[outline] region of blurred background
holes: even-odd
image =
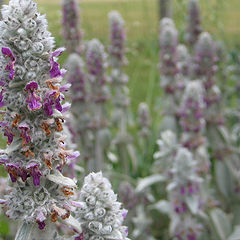
[[[145,101],[150,105],[150,109],[159,93],[160,89],[158,86],[159,77],[158,62],[159,47],[158,36],[158,28],[160,15],[159,0],[79,0],[81,12],[81,25],[84,32],[84,39],[89,40],[93,38],[97,38],[101,40],[105,46],[108,46],[109,36],[108,19],[107,14],[112,10],[118,10],[126,22],[128,45],[127,57],[129,61],[126,71],[130,78],[129,84],[131,101],[132,101],[131,107],[134,113],[140,101]],[[200,0],[203,30],[210,32],[214,38],[222,40],[228,48],[233,49],[240,47],[240,31],[238,25],[240,21],[240,0]],[[63,45],[61,34],[61,0],[35,0],[39,5],[39,11],[47,14],[50,30],[53,34],[56,40],[57,47]],[[180,42],[182,39],[186,21],[186,16],[187,0],[172,0],[172,5],[173,16],[176,26],[180,33]],[[64,57],[60,61],[65,62]]]
[[[158,41],[160,13],[160,0],[79,0],[80,9],[81,27],[84,32],[83,40],[89,40],[93,38],[98,38],[106,48],[109,44],[109,32],[108,13],[113,10],[118,10],[126,22],[127,38],[127,58],[129,63],[126,67],[125,71],[129,78],[128,86],[130,90],[131,105],[130,106],[134,118],[136,118],[138,104],[144,101],[149,105],[153,119],[152,128],[159,122],[159,109],[155,108],[161,100],[162,91],[159,85],[159,71],[158,67],[159,59],[159,41]],[[203,30],[210,32],[214,39],[221,39],[230,53],[239,52],[240,48],[240,27],[238,26],[240,21],[240,0],[200,0]],[[64,46],[61,33],[61,19],[62,17],[60,0],[35,0],[41,13],[46,13],[49,24],[49,28],[56,40],[56,47]],[[180,42],[182,42],[186,24],[187,0],[172,0],[172,4],[173,18],[179,31]],[[10,232],[5,217],[0,216],[0,235],[4,236]],[[66,61],[67,55],[66,53],[59,59],[62,64]],[[5,141],[0,138],[0,147],[5,147]],[[147,163],[147,158],[144,167],[148,168]],[[153,143],[156,136],[152,135]],[[134,128],[129,131],[137,131]],[[2,176],[4,171],[0,169]],[[152,158],[149,162],[150,167]]]

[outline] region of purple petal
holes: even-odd
[[[26,85],[25,90],[31,90],[38,89],[38,83],[34,81],[31,82],[27,84]]]
[[[6,121],[0,121],[0,127],[4,127],[8,126],[8,122]]]
[[[46,225],[44,221],[42,222],[38,222],[38,227],[41,231],[42,230],[44,229]]]
[[[71,105],[68,101],[67,103],[63,104],[62,107],[62,113],[64,113],[68,111],[70,109]]]
[[[74,201],[70,201],[71,205],[78,208],[82,208],[83,206],[81,202]]]
[[[80,152],[78,151],[76,151],[74,152],[69,155],[68,155],[67,159],[69,160],[73,160],[80,156]]]
[[[36,218],[37,221],[42,222],[46,220],[46,216],[44,215],[42,211],[39,211]]]
[[[122,213],[123,220],[124,219],[125,219],[128,213],[128,210],[124,209]]]
[[[2,199],[0,199],[0,204],[6,204],[7,201]]]
[[[61,76],[61,72],[59,68],[60,65],[56,62],[54,60],[51,65],[51,70],[49,71],[50,73],[50,77],[53,78],[60,76]]]
[[[71,84],[69,83],[66,84],[60,87],[59,91],[62,92],[67,91],[71,86]]]
[[[61,55],[65,50],[65,49],[66,48],[62,47],[57,49],[52,53],[52,57],[57,57]]]

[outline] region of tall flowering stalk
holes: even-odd
[[[160,65],[161,81],[161,85],[163,88],[166,94],[173,94],[176,90],[176,74],[178,73],[177,64],[177,55],[178,37],[178,33],[176,29],[174,24],[171,19],[163,19],[160,23],[160,33],[159,37],[160,45]]]
[[[180,124],[183,130],[182,139],[183,146],[191,150],[194,150],[200,146],[203,142],[203,138],[202,136],[204,132],[205,128],[204,109],[205,111],[204,93],[204,89],[200,81],[196,80],[195,81],[189,82],[185,90],[182,101],[181,105],[180,116]]]
[[[143,102],[139,104],[138,113],[138,123],[140,127],[139,136],[140,136],[145,139],[146,139],[151,135],[150,130],[149,128],[151,124],[151,120],[150,111],[148,105],[145,103]]]
[[[225,143],[221,142],[220,135],[218,140],[214,139],[218,135],[218,127],[223,126],[224,122],[224,116],[222,112],[221,94],[220,90],[216,84],[216,73],[218,69],[216,64],[217,58],[215,45],[209,33],[204,32],[200,36],[198,41],[195,47],[194,66],[194,72],[195,76],[201,80],[204,86],[205,90],[204,99],[206,106],[205,112],[205,116],[208,138],[215,154],[220,155],[217,157],[222,157],[223,155],[218,153],[222,152],[221,149],[224,150]]]
[[[205,97],[205,90],[200,80],[195,80],[188,83],[184,92],[184,93],[179,113],[179,119],[182,130],[181,141],[182,145],[191,151],[194,157],[198,163],[198,172],[202,174],[209,175],[210,164],[209,157],[207,153],[207,148],[206,150],[207,145],[206,138],[204,137],[206,129],[205,130],[206,125],[205,114],[206,109],[206,105],[204,101]]]
[[[76,144],[81,151],[80,159],[85,162],[92,157],[91,154],[93,152],[92,135],[90,128],[89,123],[91,119],[89,108],[89,85],[87,80],[87,76],[84,69],[84,63],[81,57],[78,54],[74,53],[68,57],[66,64],[68,71],[66,75],[66,81],[71,85],[69,97],[71,100],[71,112],[68,118],[67,125],[68,129],[71,134],[71,139],[72,143]],[[77,162],[73,162],[70,166],[74,175],[74,169]]]
[[[202,180],[196,173],[196,167],[197,163],[192,154],[187,149],[183,148],[179,148],[176,154],[171,171],[172,175],[172,179],[167,188],[171,214],[170,213],[171,221],[170,231],[173,237],[174,236],[179,240],[186,240],[199,239],[202,230],[202,226],[194,215],[203,215],[202,208],[201,196],[200,192]]]
[[[107,128],[108,123],[107,121],[106,104],[109,97],[109,93],[107,83],[107,78],[105,73],[106,63],[106,53],[104,52],[104,48],[100,41],[96,39],[92,39],[88,44],[86,55],[86,61],[88,72],[88,79],[90,83],[91,87],[90,99],[91,103],[90,105],[91,117],[91,121],[89,126],[93,134],[94,147],[92,157],[93,158],[89,159],[88,166],[89,171],[98,171],[103,169],[104,151],[108,144],[109,135],[110,135],[109,131]]]
[[[169,232],[171,237],[174,237],[179,240],[197,240],[201,235],[203,228],[197,217],[204,217],[203,206],[204,208],[204,203],[201,192],[203,180],[199,176],[197,172],[198,168],[198,164],[193,155],[188,149],[182,147],[176,143],[176,135],[168,129],[167,131],[162,133],[163,139],[160,139],[161,143],[161,147],[159,152],[155,154],[155,158],[157,158],[159,162],[164,162],[160,165],[166,177],[167,183],[167,197],[168,201],[161,201],[155,205],[163,206],[159,208],[163,212],[168,214],[170,218]]]
[[[177,68],[179,69],[178,80],[178,85],[179,89],[184,89],[186,85],[189,80],[190,67],[191,59],[190,55],[186,46],[182,44],[179,44],[177,47]]]
[[[113,121],[117,124],[118,128],[118,132],[115,141],[118,153],[119,153],[123,169],[127,171],[129,167],[128,158],[129,153],[131,146],[130,144],[131,140],[127,130],[128,124],[128,108],[130,101],[128,95],[128,87],[127,89],[128,76],[123,72],[123,68],[127,61],[125,55],[126,34],[125,33],[125,23],[120,14],[115,11],[109,12],[110,36],[110,44],[109,50],[110,60],[110,65],[112,69],[111,73],[112,95],[112,102],[114,106],[113,117]]]
[[[9,4],[2,9],[3,21],[0,22],[1,38],[0,37],[1,49],[1,106],[5,107],[1,123],[2,132],[7,138],[8,147],[1,154],[1,160],[13,183],[13,190],[1,202],[5,207],[7,215],[13,219],[20,220],[25,223],[37,223],[39,229],[44,229],[47,223],[70,218],[70,206],[69,199],[74,193],[75,184],[71,179],[64,177],[61,173],[67,161],[74,158],[79,154],[63,148],[64,137],[62,133],[64,118],[63,114],[68,108],[68,104],[63,104],[64,94],[70,85],[62,85],[61,81],[65,71],[60,69],[56,59],[62,53],[63,49],[53,51],[54,41],[47,29],[48,25],[45,17],[37,13],[37,4],[30,0],[10,0]],[[53,239],[49,235],[47,239]]]
[[[165,18],[160,21],[160,32],[159,36],[160,46],[160,63],[159,67],[161,76],[160,77],[161,80],[160,85],[163,89],[165,94],[166,102],[165,100],[164,112],[163,127],[164,129],[168,128],[172,129],[176,129],[176,113],[180,95],[179,94],[179,86],[178,75],[179,71],[177,63],[178,57],[177,53],[178,39],[178,32],[175,27],[174,23],[171,19]]]
[[[75,216],[78,221],[82,223],[82,233],[81,233],[75,237],[75,240],[89,239],[90,240],[105,240],[109,239],[126,240],[130,240],[127,238],[128,232],[127,227],[123,226],[123,221],[126,217],[127,213],[127,210],[121,208],[121,203],[117,201],[117,195],[113,191],[110,183],[107,179],[103,177],[101,172],[96,173],[90,173],[84,180],[83,186],[80,192],[78,201],[72,201],[72,205],[76,208],[75,212]]]
[[[62,4],[63,12],[63,17],[62,22],[63,30],[64,43],[69,54],[70,53],[81,53],[82,49],[82,44],[81,42],[82,38],[82,34],[80,26],[80,22],[79,9],[77,0],[63,0]]]
[[[201,14],[198,0],[189,0],[188,7],[187,26],[185,36],[185,41],[192,47],[194,46],[198,39],[198,37],[202,31],[201,22]]]

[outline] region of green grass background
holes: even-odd
[[[128,40],[127,47],[128,47],[127,56],[129,63],[126,68],[126,72],[129,76],[129,85],[131,101],[131,110],[136,117],[137,107],[140,102],[145,101],[150,105],[153,120],[157,122],[159,118],[157,116],[160,111],[156,106],[161,102],[161,90],[159,86],[158,55],[159,51],[158,42],[158,25],[159,21],[158,12],[158,0],[83,0],[80,5],[81,11],[81,23],[84,34],[84,40],[89,40],[93,38],[99,38],[107,48],[109,43],[108,20],[107,13],[112,10],[118,10],[122,15],[126,22],[127,36]],[[203,27],[205,31],[209,31],[215,39],[219,39],[223,41],[229,50],[236,48],[240,48],[240,30],[239,26],[240,18],[240,0],[200,0],[202,12]],[[57,0],[35,0],[38,4],[41,13],[46,13],[49,24],[49,28],[56,40],[57,48],[63,45],[61,34],[61,1]],[[180,39],[182,39],[185,26],[187,0],[173,0],[174,19],[180,32]],[[5,235],[8,231],[8,226],[3,217],[0,217],[0,234]],[[5,147],[5,142],[0,138],[0,147]],[[60,60],[63,64],[67,55],[64,54]],[[144,169],[146,169],[146,161],[144,161]]]

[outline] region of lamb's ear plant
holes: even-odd
[[[64,40],[64,44],[66,47],[68,53],[76,53],[81,54],[83,50],[82,38],[83,34],[80,27],[80,11],[78,5],[78,1],[76,0],[63,0],[62,2],[63,14],[62,12],[63,17],[62,22],[62,33]]]
[[[90,110],[91,119],[89,124],[93,137],[93,151],[92,156],[87,162],[89,172],[102,170],[104,167],[105,150],[107,149],[110,143],[110,137],[111,137],[108,127],[107,129],[108,124],[106,107],[107,101],[109,98],[108,80],[106,74],[106,54],[104,50],[104,47],[99,40],[95,39],[89,41],[86,52],[86,62],[88,73],[87,77],[90,84],[90,89],[89,99],[90,103],[88,107]]]
[[[81,152],[80,157],[71,162],[69,166],[71,170],[71,176],[75,176],[76,170],[79,166],[76,164],[81,160],[83,164],[88,160],[91,152],[92,144],[92,134],[89,129],[90,115],[88,109],[88,88],[86,74],[84,68],[84,63],[81,57],[76,53],[71,53],[66,62],[67,74],[66,72],[65,78],[67,83],[71,84],[71,87],[69,91],[68,95],[71,100],[71,106],[67,120],[66,124],[67,126],[67,131],[70,136],[70,144],[74,144]]]
[[[189,0],[188,6],[187,25],[187,26],[185,34],[185,40],[189,45],[192,48],[194,46],[198,39],[199,34],[202,32],[201,21],[201,14],[200,10],[199,1],[197,0]]]
[[[178,36],[178,32],[175,27],[173,20],[168,18],[163,18],[160,23],[159,39],[160,43],[160,65],[159,65],[161,77],[160,78],[160,85],[163,89],[166,100],[165,102],[164,100],[165,106],[163,106],[164,110],[164,117],[162,125],[162,129],[167,130],[165,129],[170,129],[174,131],[177,130],[177,122],[176,115],[177,107],[179,99],[177,99],[178,94],[178,88],[177,75],[179,71],[177,65],[177,56]]]
[[[71,210],[70,199],[74,194],[76,186],[75,182],[69,178],[65,177],[61,173],[67,161],[75,157],[79,154],[63,147],[64,139],[62,132],[64,120],[64,113],[68,108],[69,104],[63,104],[64,92],[68,90],[69,85],[62,85],[61,81],[65,71],[60,69],[57,59],[64,49],[53,51],[54,41],[47,29],[48,25],[46,18],[37,12],[37,4],[30,0],[10,0],[9,5],[4,6],[2,10],[3,21],[0,22],[1,68],[1,106],[5,107],[2,113],[1,130],[7,138],[7,149],[1,152],[1,160],[13,183],[12,189],[5,198],[1,201],[8,217],[19,221],[21,226],[15,239],[29,239],[21,237],[24,232],[31,239],[55,239],[53,222],[62,221],[68,221],[71,225]],[[80,229],[80,224],[76,224],[74,228]]]
[[[78,201],[72,201],[72,206],[75,207],[75,218],[81,223],[82,227],[82,232],[76,235],[75,240],[87,239],[92,240],[106,240],[110,239],[125,240],[131,240],[127,238],[128,232],[127,227],[123,226],[123,222],[127,214],[127,210],[121,207],[121,203],[117,201],[117,195],[113,193],[112,187],[110,183],[107,179],[103,177],[101,172],[96,173],[91,173],[86,177],[85,177],[83,185],[79,195]]]
[[[125,55],[126,49],[126,43],[125,22],[121,16],[117,11],[113,11],[109,13],[110,36],[109,57],[109,64],[111,68],[110,80],[112,87],[112,100],[113,108],[112,119],[113,123],[117,126],[117,131],[116,136],[113,142],[116,147],[116,150],[118,154],[121,167],[126,173],[129,172],[129,159],[131,159],[135,167],[136,164],[136,156],[135,151],[132,144],[132,138],[128,132],[129,114],[129,108],[130,100],[128,94],[129,90],[127,86],[128,80],[128,76],[124,72],[124,66],[128,63]]]

